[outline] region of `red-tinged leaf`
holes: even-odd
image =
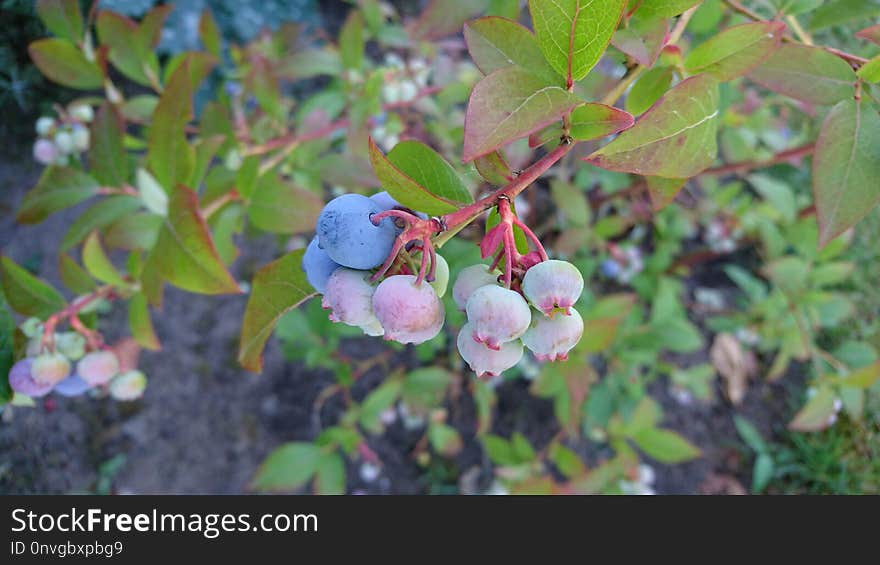
[[[701,0],[637,0],[631,3],[638,5],[636,13],[640,16],[650,18],[670,18],[683,13],[692,7],[700,3]]]
[[[111,63],[126,77],[144,86],[150,86],[151,82],[146,70],[152,67],[153,77],[158,69],[158,64],[152,65],[151,60],[154,56],[141,35],[141,29],[135,21],[116,13],[108,11],[100,11],[96,19],[96,28],[101,45],[109,47],[108,57]]]
[[[145,272],[152,269],[171,284],[188,291],[203,294],[220,294],[241,293],[240,289],[220,259],[218,255],[208,228],[198,208],[198,198],[195,192],[181,185],[171,193],[168,216],[164,221],[155,245],[145,266]]]
[[[151,50],[157,46],[161,38],[161,32],[166,19],[174,7],[171,3],[166,5],[155,6],[145,15],[140,24],[140,38],[146,49]]]
[[[639,15],[630,19],[626,27],[618,30],[612,38],[611,43],[614,47],[626,54],[639,64],[649,68],[653,66],[667,42],[669,31],[669,20],[665,18],[644,18]]]
[[[729,28],[692,50],[685,59],[685,67],[692,74],[706,72],[714,75],[721,81],[731,80],[744,74],[756,67],[780,47],[782,36],[786,28],[782,22],[760,22],[739,25]]]
[[[463,161],[467,162],[493,151],[505,144],[528,135],[559,119],[581,101],[575,95],[558,86],[550,86],[538,76],[517,67],[509,67],[495,72],[485,77],[475,86],[469,101],[465,119]]]
[[[639,431],[632,438],[641,450],[651,457],[662,463],[671,464],[684,462],[701,456],[701,451],[687,440],[673,431],[656,428],[650,428]]]
[[[5,256],[0,256],[0,281],[7,302],[13,310],[24,316],[32,316],[44,319],[64,308],[66,303],[62,295],[50,285],[27,271]]]
[[[842,100],[854,98],[857,77],[851,66],[838,57],[820,48],[797,44],[786,43],[748,74],[748,78],[770,90],[798,100],[817,105],[832,105]]]
[[[83,266],[91,276],[100,281],[113,286],[122,288],[128,286],[126,282],[112,263],[106,254],[99,240],[97,232],[92,232],[86,239],[83,246],[82,253]]]
[[[860,31],[855,34],[857,38],[858,37],[872,42],[880,45],[880,24],[877,24]]]
[[[529,8],[539,45],[549,64],[571,84],[584,78],[587,74],[598,62],[605,51],[621,19],[627,0],[529,0]]]
[[[192,116],[192,96],[189,67],[188,63],[184,63],[172,75],[159,101],[148,134],[148,143],[147,162],[153,175],[166,191],[171,192],[175,186],[188,180],[194,166],[195,157],[194,152],[186,137],[185,128]]]
[[[164,73],[166,83],[170,81],[173,74],[182,66],[188,66],[189,72],[191,92],[195,92],[202,82],[216,65],[218,60],[215,56],[205,52],[190,51],[179,54],[169,61],[165,68]]]
[[[477,158],[474,162],[475,167],[484,180],[496,186],[501,186],[510,182],[513,178],[513,174],[509,166],[500,152],[496,151]]]
[[[471,18],[484,11],[489,3],[488,0],[430,0],[415,23],[410,30],[410,34],[413,38],[421,40],[434,40],[460,32],[464,23]]]
[[[128,155],[124,147],[125,123],[122,117],[114,106],[105,101],[99,109],[91,126],[91,145],[88,155],[89,170],[98,182],[105,186],[114,187],[120,187],[129,181],[129,166]]]
[[[254,278],[242,325],[238,359],[244,368],[257,373],[262,370],[262,352],[279,319],[287,312],[297,307],[316,294],[306,279],[301,266],[304,250],[298,250],[284,256],[262,268]]]
[[[585,328],[583,338],[576,348],[576,352],[595,353],[606,350],[611,346],[616,338],[620,324],[629,314],[635,303],[635,296],[630,294],[608,295],[601,300],[589,311],[583,314]]]
[[[815,394],[809,399],[807,403],[795,416],[793,420],[789,423],[788,428],[795,431],[810,432],[820,431],[830,426],[834,420],[833,416],[836,414],[835,403],[836,395],[830,387],[824,386],[817,390]]]
[[[369,155],[373,169],[383,188],[391,194],[401,204],[414,210],[421,211],[431,215],[440,215],[452,212],[459,208],[459,204],[447,198],[434,193],[431,189],[409,175],[414,171],[405,171],[390,160],[390,153],[387,158],[370,138],[369,143]],[[407,163],[411,160],[407,159]]]
[[[284,108],[281,104],[281,94],[278,79],[269,61],[261,57],[259,57],[254,60],[247,80],[248,86],[253,92],[260,107],[270,116],[277,119],[282,119],[284,112]]]
[[[199,37],[202,44],[209,53],[219,58],[221,53],[222,43],[222,37],[211,12],[209,9],[205,9],[202,13],[199,23]]]
[[[716,139],[719,96],[718,83],[711,75],[704,74],[690,78],[673,88],[639,119],[633,127],[623,132],[612,142],[585,158],[588,162],[605,169],[666,178],[688,178],[700,173],[711,165],[717,155],[717,144]]]
[[[123,216],[106,229],[104,235],[105,244],[110,248],[118,248],[128,250],[150,250],[154,246],[163,222],[163,218],[155,214],[147,212],[138,212]]]
[[[151,350],[158,350],[162,348],[156,334],[150,316],[148,303],[145,294],[138,292],[129,301],[128,317],[131,334],[135,341],[143,348]]]
[[[671,67],[657,67],[646,72],[638,79],[626,97],[625,104],[626,110],[635,115],[640,115],[651,107],[662,95],[668,91],[675,74],[675,69]]]
[[[487,75],[497,70],[514,65],[546,76],[552,81],[558,78],[554,70],[548,65],[533,33],[519,23],[500,17],[489,16],[470,21],[464,25],[464,36],[470,55],[479,69]]]
[[[89,293],[97,288],[97,284],[85,270],[71,257],[65,253],[60,253],[58,264],[60,278],[65,287],[73,293],[77,295],[81,295]]]
[[[675,198],[687,182],[687,179],[671,179],[659,177],[647,177],[646,180],[649,194],[654,210],[658,212],[673,202]]]
[[[584,141],[596,139],[616,134],[633,126],[634,122],[633,116],[627,112],[610,106],[596,103],[588,103],[577,107],[571,112],[570,121],[570,134],[574,139]]]
[[[297,186],[284,179],[276,172],[270,172],[261,176],[249,201],[247,212],[251,222],[255,227],[268,232],[289,234],[306,232],[312,230],[324,205],[323,199],[315,193]]]
[[[79,5],[79,0],[37,0],[36,5],[37,14],[48,30],[59,37],[75,42],[83,40],[83,21]]]
[[[66,39],[54,38],[38,40],[30,44],[28,50],[31,58],[41,73],[54,82],[72,88],[84,90],[99,89],[103,83],[103,75],[98,65],[86,59],[82,52],[72,43]]]
[[[528,139],[528,146],[533,149],[536,148],[541,147],[551,142],[559,142],[563,135],[563,124],[560,122],[555,122],[546,127],[531,134]]]
[[[866,102],[860,103],[854,100],[844,100],[835,105],[825,119],[818,137],[813,162],[813,188],[820,234],[819,242],[822,247],[858,222],[880,202],[880,115]]]
[[[82,202],[98,193],[99,185],[90,175],[76,169],[65,167],[50,167],[45,169],[37,184],[30,192],[25,195],[16,217],[17,221],[23,223],[39,223],[46,219],[49,215]]]

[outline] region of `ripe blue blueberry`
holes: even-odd
[[[53,391],[63,396],[70,397],[79,396],[93,387],[76,373],[59,382],[55,387]]]
[[[386,191],[385,191],[372,195],[369,199],[376,203],[383,211],[394,209],[408,209],[401,204]],[[423,219],[427,219],[428,217],[425,213],[416,212],[416,215]]]
[[[376,203],[365,196],[354,194],[345,194],[330,201],[323,209],[318,219],[316,231],[320,245],[330,258],[341,265],[354,269],[365,270],[375,268],[384,262],[390,252],[398,231],[391,218],[384,218],[378,226],[372,223],[371,216],[382,211]]]
[[[604,276],[611,279],[616,279],[620,275],[621,269],[620,264],[612,259],[607,259],[601,263],[601,271]]]
[[[314,237],[308,246],[302,260],[302,267],[306,274],[307,280],[318,292],[323,294],[326,289],[327,282],[332,274],[340,265],[331,259],[324,250],[320,248],[317,237]]]
[[[33,362],[33,358],[25,358],[14,364],[9,373],[8,378],[10,386],[15,392],[32,397],[41,397],[47,395],[52,389],[55,383],[47,384],[41,384],[36,382],[31,376]]]

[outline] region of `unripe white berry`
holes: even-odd
[[[479,377],[489,377],[498,376],[504,371],[516,365],[522,357],[523,353],[522,341],[516,340],[502,344],[499,350],[491,350],[473,340],[473,329],[469,324],[465,324],[459,333],[457,340],[458,351],[464,360]]]
[[[48,165],[52,164],[59,158],[59,153],[58,149],[54,143],[47,139],[38,139],[35,143],[33,149],[33,157],[39,164]]]
[[[475,290],[483,286],[497,283],[497,278],[500,273],[496,271],[490,271],[487,265],[483,264],[476,264],[465,268],[459,273],[452,290],[453,299],[460,310],[465,310],[467,301]]]
[[[494,284],[490,284],[477,289],[468,300],[466,306],[468,321],[473,330],[473,339],[491,349],[496,350],[500,349],[501,345],[521,337],[527,330],[531,321],[531,311],[527,303],[519,293]]]
[[[68,131],[62,130],[55,133],[54,141],[58,151],[63,154],[69,154],[73,152],[74,148],[74,142],[72,134]]]
[[[583,291],[584,283],[581,273],[575,266],[568,262],[556,260],[549,260],[536,264],[528,270],[523,278],[522,285],[523,294],[535,307],[546,315],[551,316],[559,310],[568,313]]]
[[[383,335],[382,327],[373,311],[372,300],[375,289],[368,280],[370,272],[362,271],[340,267],[333,272],[327,281],[324,294],[322,298],[322,307],[332,310],[329,316],[331,321],[361,328],[369,335]]]
[[[92,121],[94,117],[94,112],[91,106],[87,104],[78,104],[68,110],[71,117],[78,121],[87,123]]]
[[[426,283],[415,285],[416,277],[411,275],[395,275],[387,278],[379,284],[373,297],[373,308],[376,315],[385,331],[385,338],[399,342],[419,344],[431,339],[439,333],[445,320],[445,310],[433,287]]]
[[[584,326],[582,318],[577,310],[572,308],[569,315],[557,315],[552,318],[540,315],[535,315],[531,326],[522,337],[523,343],[535,356],[538,360],[547,361],[567,360],[568,352],[577,345],[583,334]]]
[[[53,128],[55,127],[56,121],[53,117],[43,116],[37,120],[35,128],[38,135],[42,137],[47,137]]]

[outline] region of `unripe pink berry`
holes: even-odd
[[[411,343],[418,344],[429,340],[439,334],[445,320],[445,310],[433,287],[427,283],[416,285],[416,277],[412,275],[395,275],[387,278],[379,284],[373,297],[373,308],[377,317],[385,330],[385,339],[392,340],[402,343]]]
[[[57,159],[60,154],[57,148],[53,142],[47,139],[38,139],[33,146],[33,158],[39,163],[45,165],[50,165]]]
[[[584,285],[583,277],[576,267],[568,262],[556,260],[548,260],[531,267],[526,273],[522,282],[522,289],[525,296],[535,307],[548,316],[552,316],[556,311],[561,310],[568,315],[571,308],[581,295]]]
[[[110,381],[109,388],[109,392],[114,399],[125,401],[136,400],[142,396],[146,387],[147,379],[143,372],[136,370],[130,370],[117,376]]]
[[[571,308],[569,316],[555,316],[551,318],[544,316],[535,316],[532,325],[522,338],[523,343],[535,356],[538,360],[549,361],[566,360],[569,352],[580,340],[583,334],[584,326],[582,318],[576,309]]]
[[[521,340],[516,340],[502,344],[499,350],[492,350],[473,340],[473,329],[470,324],[465,324],[459,333],[457,341],[457,347],[462,358],[479,377],[485,377],[498,376],[504,371],[516,365],[523,356],[523,346]]]
[[[465,268],[459,273],[452,290],[454,301],[460,310],[465,310],[467,301],[475,290],[483,286],[497,283],[498,272],[489,270],[488,266],[484,264],[476,264]]]
[[[361,271],[340,267],[333,272],[327,281],[322,301],[323,308],[331,310],[329,317],[331,321],[361,328],[368,335],[383,335],[383,330],[373,311],[372,300],[375,289],[368,280],[370,273],[365,271]]]
[[[469,324],[472,328],[474,340],[493,350],[499,350],[502,344],[512,341],[522,336],[529,327],[531,320],[531,311],[527,303],[519,293],[491,283],[477,289],[467,301],[466,310]]]
[[[98,386],[107,384],[111,379],[119,373],[120,367],[119,360],[113,352],[109,351],[95,351],[87,354],[77,363],[77,374],[84,380],[93,386]]]
[[[33,358],[25,358],[14,364],[10,370],[8,377],[9,384],[13,391],[20,394],[32,397],[42,397],[49,393],[55,384],[41,384],[36,382],[32,376],[32,372]]]
[[[70,361],[60,353],[54,353],[45,353],[38,356],[34,359],[31,369],[31,376],[36,383],[42,385],[48,385],[52,386],[69,376],[71,369]]]

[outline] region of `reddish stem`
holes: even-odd
[[[91,331],[84,327],[79,320],[78,316],[87,306],[100,299],[112,299],[115,292],[112,286],[107,285],[99,288],[93,292],[77,300],[75,300],[58,312],[50,316],[46,321],[44,325],[44,333],[42,339],[42,349],[54,350],[54,336],[55,330],[59,323],[67,319],[71,319],[72,326],[78,331],[77,326],[84,328],[88,333],[80,332],[88,339]]]

